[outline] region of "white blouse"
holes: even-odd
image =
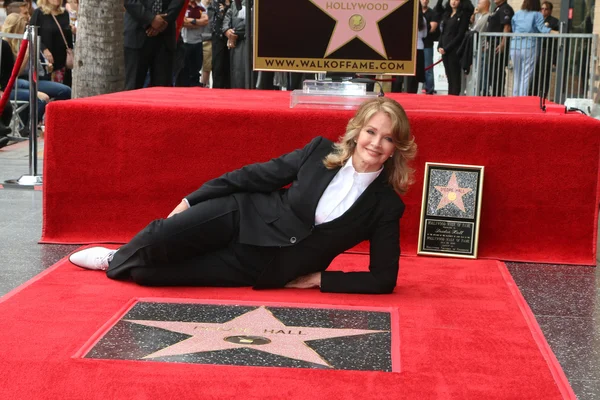
[[[375,172],[365,173],[360,173],[355,170],[352,163],[352,157],[350,157],[344,166],[340,169],[321,196],[315,212],[315,224],[317,225],[334,220],[344,214],[354,203],[365,190],[379,175],[382,171],[383,167],[379,170]]]

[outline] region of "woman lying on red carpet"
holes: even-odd
[[[408,165],[417,152],[404,109],[395,101],[384,97],[365,101],[348,124],[345,134],[336,144],[322,137],[316,137],[304,147],[267,162],[248,165],[209,181],[183,199],[167,218],[153,221],[130,241],[116,251],[100,247],[93,247],[72,254],[69,261],[83,268],[106,271],[108,277],[114,279],[131,279],[140,285],[153,286],[252,286],[256,289],[285,287],[300,288],[319,287],[324,292],[373,293],[391,293],[396,285],[400,253],[399,222],[404,210],[404,205],[398,194],[405,192],[412,179],[413,170]],[[365,240],[370,240],[370,263],[368,272],[325,271],[334,257]]]

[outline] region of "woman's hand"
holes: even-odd
[[[438,48],[438,52],[443,55],[445,54],[445,50],[442,48]]]
[[[38,90],[37,95],[38,99],[43,101],[47,103],[50,99],[48,95],[46,93],[40,92]]]
[[[44,57],[45,57],[48,62],[48,63],[53,64],[54,62],[53,56],[51,52],[47,49],[46,48],[43,52]]]
[[[285,285],[286,288],[299,288],[301,289],[316,288],[320,287],[321,281],[321,272],[309,274],[307,275],[301,276],[297,278]]]
[[[182,200],[168,216],[167,218],[169,218],[176,214],[180,213],[188,209],[189,207],[186,201],[184,200]]]

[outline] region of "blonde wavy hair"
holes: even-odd
[[[1,28],[2,32],[6,33],[17,34],[22,34],[25,32],[26,26],[28,22],[24,16],[19,13],[10,13],[6,18]],[[17,56],[22,40],[20,39],[4,38],[8,42],[15,57]]]
[[[400,104],[391,98],[379,97],[372,100],[368,100],[361,105],[354,116],[348,122],[346,132],[334,145],[334,150],[326,156],[323,162],[327,169],[342,167],[355,151],[356,145],[355,141],[358,137],[362,129],[376,113],[383,112],[392,120],[392,137],[395,148],[393,156],[384,163],[384,172],[387,176],[388,182],[399,194],[405,193],[414,180],[413,175],[415,170],[408,165],[416,157],[417,146],[410,132],[410,126],[406,113]]]
[[[61,4],[57,7],[51,4],[50,4],[49,0],[37,0],[36,4],[41,9],[44,14],[50,14],[57,15],[61,14],[65,11]]]

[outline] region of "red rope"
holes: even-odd
[[[441,61],[442,63],[442,59],[439,60],[433,64],[429,66],[425,67],[425,71],[426,71],[432,68],[436,65],[440,63]]]
[[[0,116],[1,116],[8,101],[13,87],[18,75],[21,66],[24,59],[25,55],[28,45],[28,40],[23,40],[17,56],[17,60],[14,64],[12,72],[6,88],[3,88],[4,91],[0,100]]]

